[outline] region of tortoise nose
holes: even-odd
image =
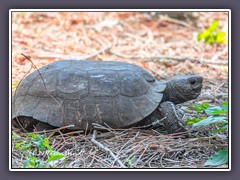
[[[201,90],[202,88],[202,83],[197,83],[191,87],[195,90]]]
[[[199,76],[198,79],[199,83],[201,84],[203,81],[203,77]]]
[[[189,77],[189,82],[191,86],[194,90],[197,90],[202,88],[202,84],[203,78],[201,76],[193,75],[193,77],[192,75],[190,79]]]
[[[199,76],[196,77],[192,79],[190,79],[190,83],[193,89],[196,90],[201,90],[202,86],[202,84],[203,78]]]

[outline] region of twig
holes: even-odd
[[[164,156],[165,156],[165,154],[164,152],[160,158],[160,163],[163,168],[165,168],[165,166],[164,166],[162,161]]]
[[[135,167],[136,166],[146,151],[149,145],[147,144],[143,150],[141,154],[138,158],[134,163]]]
[[[78,131],[73,131],[66,133],[63,134],[63,136],[71,136],[75,134],[79,134],[78,135],[84,132],[84,130],[80,130]]]
[[[174,133],[170,134],[167,135],[169,136],[176,137],[174,136],[181,137],[185,137],[182,135],[185,135],[189,133],[194,132],[194,130],[186,130],[188,131]]]
[[[127,168],[115,155],[109,148],[100,143],[101,142],[96,141],[96,135],[97,131],[95,129],[93,132],[93,135],[91,139],[91,142],[97,146],[104,151],[110,154],[114,159],[120,166],[122,168]]]
[[[187,27],[194,30],[198,29],[193,26],[183,21],[176,19],[170,17],[165,15],[160,15],[159,17],[163,22],[163,20],[168,21],[173,23],[182,25],[183,26]]]
[[[146,129],[152,127],[157,127],[157,125],[162,125],[160,123],[166,119],[166,117],[163,118],[159,120],[158,119],[155,121],[153,121],[153,122],[146,125],[140,126],[132,127],[132,129]]]
[[[150,57],[154,60],[151,61],[155,62],[154,61],[158,62],[162,60],[160,59],[168,59],[176,61],[184,61],[188,60],[194,63],[203,63],[207,64],[222,65],[228,65],[228,60],[221,60],[225,62],[221,62],[217,60],[216,61],[212,61],[207,59],[203,59],[191,58],[187,57],[171,56],[158,56],[156,57]]]
[[[68,55],[54,54],[38,55],[32,56],[35,58],[47,58],[51,59],[49,58],[56,59],[70,59],[81,60],[93,58],[100,54],[101,54],[106,51],[112,47],[112,44],[109,44],[109,45],[102,49],[101,49],[98,51],[92,54],[83,56],[74,56]]]
[[[98,130],[96,129],[102,130],[106,130],[110,132],[112,132],[111,128],[109,127],[105,127],[102,125],[96,123],[92,123],[92,124],[94,128],[94,129]]]
[[[110,54],[111,53],[117,56],[129,59],[144,59],[144,61],[159,62],[166,62],[166,59],[176,61],[186,61],[188,60],[194,63],[203,63],[207,64],[222,65],[228,65],[228,60],[221,60],[225,62],[222,62],[217,60],[213,61],[206,59],[201,59],[185,57],[173,56],[150,56],[146,57],[139,55],[129,55],[123,54],[119,52],[112,50],[110,50]]]
[[[12,112],[16,115],[15,102],[16,98],[16,93],[20,84],[24,78],[28,75],[28,73],[32,70],[33,64],[31,64],[31,67],[28,72],[24,74],[24,75],[21,79],[18,84],[18,86],[17,86],[12,98],[14,99],[12,99],[13,107],[13,111],[15,112]],[[22,125],[19,120],[17,116],[16,117],[16,120],[18,124],[26,133],[27,131]],[[25,54],[24,57],[26,57]]]
[[[55,132],[59,132],[61,130],[69,128],[74,127],[74,125],[69,125],[65,126],[58,128],[50,130],[46,130],[34,132],[31,133],[38,134],[46,133]],[[27,135],[29,133],[22,133]]]
[[[127,142],[122,145],[120,150],[119,150],[118,154],[120,154],[120,153],[125,147],[125,146],[130,144],[136,139],[139,134],[139,133],[138,131],[134,137],[129,139]],[[125,161],[127,161],[131,158],[129,156]]]
[[[65,120],[66,120],[66,118],[63,107],[61,107],[61,103],[59,102],[58,101],[56,98],[49,93],[47,88],[43,77],[41,73],[37,67],[33,62],[30,57],[22,53],[20,54],[26,58],[26,59],[30,61],[32,65],[37,71],[40,76],[41,79],[45,89],[47,95],[51,97],[61,108],[62,112],[62,114]]]
[[[221,51],[217,52],[211,59],[212,61],[216,61],[219,57],[228,51],[228,46],[226,47]]]

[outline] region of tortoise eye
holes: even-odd
[[[191,86],[192,85],[196,84],[196,80],[195,79],[191,79],[190,82]]]

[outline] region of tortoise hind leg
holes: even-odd
[[[38,122],[36,125],[36,127],[37,131],[50,130],[57,128],[53,126],[52,126],[47,123],[42,122]]]
[[[161,103],[159,107],[158,108],[162,117],[164,118],[165,117],[164,121],[164,125],[169,133],[185,132],[187,130],[182,123],[181,120],[183,116],[183,112],[179,111],[173,103],[169,101],[167,101],[162,103]]]
[[[12,121],[12,123],[13,127],[21,129],[23,128],[24,129],[27,131],[32,131],[34,126],[36,126],[38,122],[38,121],[34,119],[31,117],[20,116],[15,118]]]
[[[48,130],[50,130],[56,128],[46,123],[42,122],[36,120],[31,117],[20,116],[15,118],[14,118],[12,122],[13,127],[20,129],[22,128],[26,130],[28,132],[32,132],[36,128],[37,131]]]

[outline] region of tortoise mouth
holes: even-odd
[[[196,98],[200,95],[202,87],[203,86],[199,86],[199,88],[195,89],[194,90],[192,94],[193,97]]]
[[[202,85],[200,84],[198,85],[193,88],[192,89],[188,94],[187,97],[188,95],[189,99],[193,99],[197,98],[200,94],[201,93]]]
[[[200,93],[202,88],[202,85],[199,85],[195,90],[195,92]]]
[[[201,91],[202,87],[202,84],[198,84],[194,86],[192,86],[192,89],[197,92],[200,91]]]

